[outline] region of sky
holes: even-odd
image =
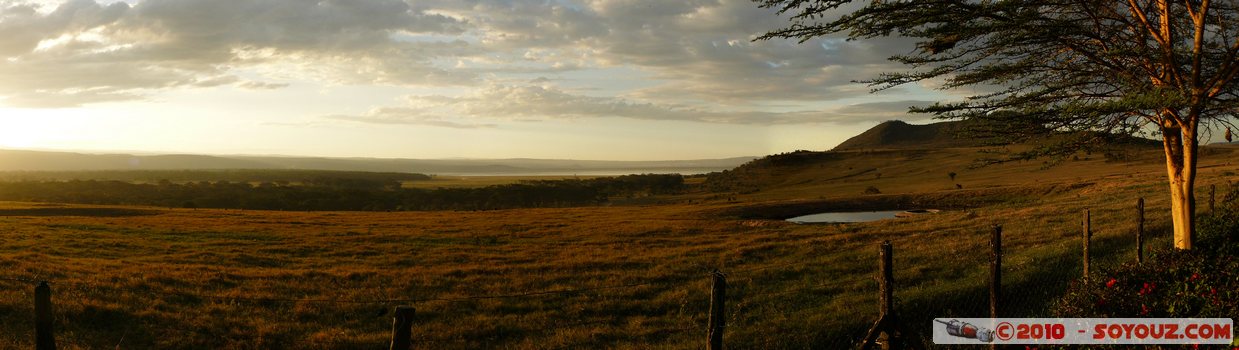
[[[801,149],[826,150],[880,122],[895,119],[924,124],[929,116],[906,114],[908,107],[951,98],[954,94],[918,84],[873,93],[859,81],[902,68],[885,59],[914,49],[910,41],[895,39],[847,41],[831,36],[801,43],[786,40],[752,41],[755,37],[788,24],[786,19],[747,0],[227,0],[40,1],[0,0],[0,148],[157,153],[237,154],[403,158],[537,158],[619,160],[666,160],[758,156]]]

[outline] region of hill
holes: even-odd
[[[980,136],[987,133],[1003,133],[1002,126],[988,126],[979,121],[949,121],[919,125],[910,124],[897,120],[882,123],[839,144],[832,151],[883,150],[926,150],[948,148],[961,148],[991,146],[1005,144],[1000,138]],[[1091,132],[1073,133],[1059,133],[1046,130],[1042,135],[1022,143],[1026,145],[1050,145],[1058,143],[1073,143],[1082,139],[1097,138],[1102,141],[1093,141],[1098,150],[1115,146],[1140,146],[1157,147],[1161,145],[1160,141],[1122,134],[1111,134]]]
[[[877,149],[920,149],[982,146],[981,142],[974,139],[956,137],[962,126],[963,121],[954,121],[917,125],[910,124],[897,120],[882,123],[841,143],[833,149],[837,151],[846,150]]]

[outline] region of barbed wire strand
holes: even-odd
[[[76,285],[102,289],[128,290],[133,292],[168,296],[191,297],[205,299],[276,303],[281,302],[287,302],[296,303],[301,302],[324,303],[353,304],[415,303],[434,302],[463,302],[479,300],[506,299],[559,295],[577,294],[594,291],[623,289],[672,283],[674,281],[655,281],[617,285],[583,288],[538,291],[521,293],[432,298],[407,298],[364,300],[332,299],[324,298],[279,298],[234,296],[150,290],[141,290],[133,288],[122,288],[93,283],[74,281],[48,280],[0,276],[0,280],[29,283],[37,283],[46,282],[53,285],[58,284]]]
[[[5,276],[0,276],[0,280],[16,282],[33,283],[66,284],[84,286],[101,289],[123,289],[143,293],[156,295],[186,297],[205,299],[271,303],[303,303],[372,304],[443,302],[464,302],[480,300],[507,299],[576,294],[595,291],[635,288],[645,286],[668,284],[673,281],[656,281],[585,288],[535,291],[531,292],[503,294],[454,297],[426,298],[407,298],[364,300],[332,299],[326,298],[285,298],[230,296],[173,291],[139,290],[132,288],[121,288],[94,283],[46,279],[39,279]],[[796,262],[729,271],[724,273],[732,277],[749,273],[810,264],[814,261],[800,261]],[[821,286],[811,286],[767,295],[787,294],[801,290]],[[712,270],[707,275],[714,274]],[[751,296],[760,296],[764,294],[759,294]],[[687,281],[674,281],[682,283]]]

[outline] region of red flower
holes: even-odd
[[[1141,316],[1146,315],[1148,314],[1150,310],[1145,304],[1141,304]]]
[[[1140,290],[1138,294],[1140,295],[1144,295],[1149,294],[1152,292],[1155,287],[1155,283],[1151,283],[1145,282],[1143,285],[1142,289]]]
[[[1190,279],[1190,280],[1194,280],[1192,281],[1199,279],[1199,275],[1197,273],[1193,273],[1193,274]]]

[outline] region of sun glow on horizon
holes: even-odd
[[[89,137],[83,130],[84,124],[94,124],[74,110],[64,109],[29,109],[7,108],[0,107],[0,147],[7,148],[36,149],[47,148],[76,147]],[[108,125],[93,125],[92,128],[101,126],[106,128]],[[104,132],[102,129],[93,132]]]

